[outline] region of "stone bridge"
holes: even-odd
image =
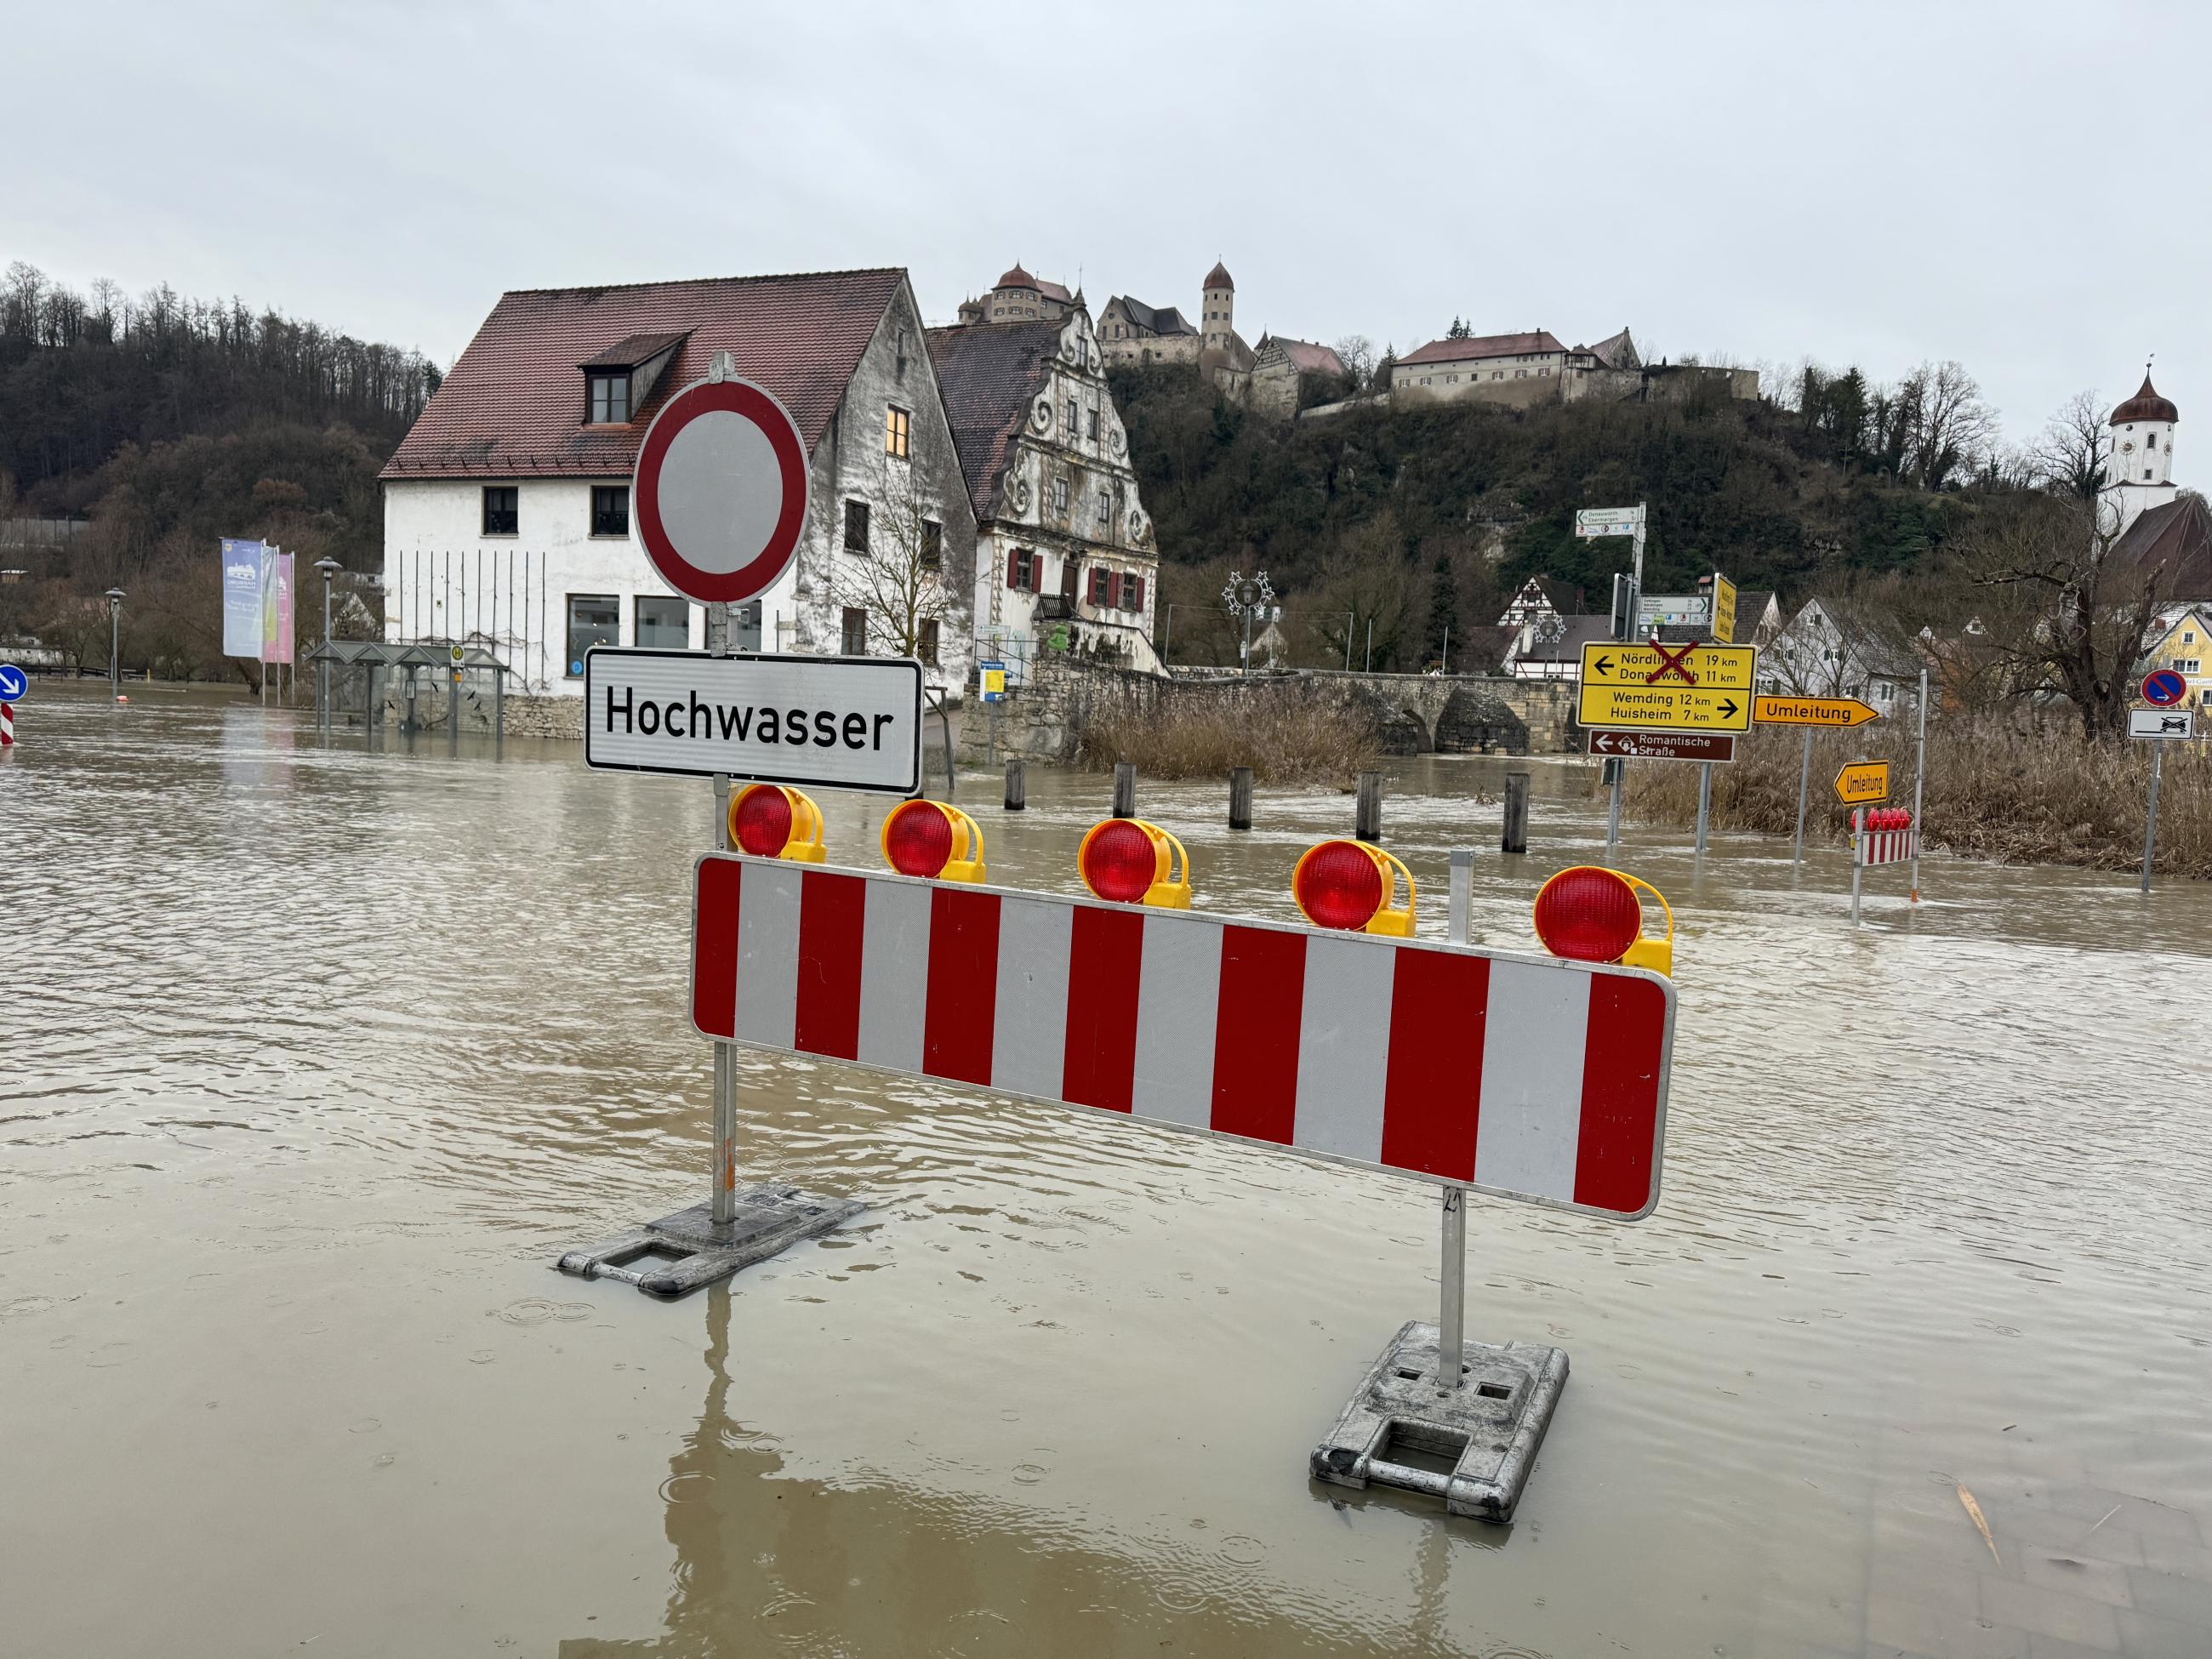
[[[1500,677],[1388,674],[1320,670],[1261,672],[1249,677],[1207,670],[1163,678],[1075,662],[1048,661],[1032,666],[1030,682],[999,708],[999,752],[1042,761],[1072,761],[1082,730],[1091,719],[1109,712],[1151,708],[1170,698],[1234,698],[1287,690],[1356,708],[1370,720],[1387,753],[1564,753],[1574,750],[1574,687],[1571,683],[1516,680]],[[980,705],[962,710],[961,742],[981,757],[985,723]]]

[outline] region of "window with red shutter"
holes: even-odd
[[[1139,612],[1143,611],[1145,599],[1145,577],[1130,572],[1122,577],[1121,590],[1123,609]]]

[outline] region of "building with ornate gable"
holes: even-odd
[[[1152,642],[1158,599],[1158,555],[1152,521],[1141,506],[1125,431],[1105,384],[1106,358],[1079,295],[1060,317],[931,329],[926,344],[944,396],[977,526],[973,603],[976,651],[981,658],[1004,660],[1018,684],[1041,653],[1058,649],[1146,672],[1164,672]]]

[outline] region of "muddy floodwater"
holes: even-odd
[[[1514,1526],[1446,1521],[1425,1500],[1310,1485],[1306,1456],[1399,1323],[1436,1313],[1437,1188],[1130,1122],[791,1058],[744,1058],[740,1176],[787,1178],[868,1203],[851,1227],[674,1305],[552,1271],[557,1255],[706,1195],[710,1051],[685,1020],[690,867],[711,834],[706,782],[586,772],[574,746],[319,740],[308,714],[149,688],[127,709],[41,684],[18,712],[21,747],[0,769],[5,858],[0,1012],[0,1654],[19,1656],[746,1655],[2038,1656],[2212,1653],[2212,890],[2176,882],[2144,901],[2129,877],[1928,860],[1917,911],[1901,870],[1875,872],[1855,933],[1841,852],[1723,835],[1699,868],[1678,833],[1631,826],[1622,861],[1674,902],[1680,1001],[1662,1203],[1635,1226],[1477,1198],[1469,1212],[1469,1336],[1557,1343],[1574,1369]],[[1473,844],[1480,940],[1528,949],[1528,903],[1546,873],[1601,852],[1603,820],[1577,763],[1441,759],[1393,770],[1384,833],[1421,882],[1424,930],[1442,933],[1448,849]],[[1225,785],[1142,786],[1141,807],[1188,841],[1202,908],[1292,918],[1286,878],[1303,846],[1352,825],[1348,795],[1261,791],[1253,834],[1224,830]],[[1073,892],[1075,842],[1108,803],[1103,778],[1032,771],[1026,814],[1002,813],[994,778],[962,778],[999,883]],[[824,793],[833,861],[872,866],[881,803]],[[1496,852],[1504,766],[1535,775],[1531,854]]]

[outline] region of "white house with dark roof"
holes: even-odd
[[[729,351],[738,375],[762,385],[789,410],[811,453],[809,521],[792,568],[736,617],[737,644],[746,649],[887,654],[897,645],[867,601],[866,562],[910,556],[945,592],[940,615],[921,624],[913,641],[933,685],[958,695],[971,670],[975,519],[911,286],[903,270],[881,270],[511,292],[502,296],[380,474],[385,499],[384,581],[387,639],[470,641],[491,648],[516,672],[518,690],[580,695],[584,652],[593,643],[702,647],[704,617],[654,574],[633,532],[629,489],[638,449],[652,417],[672,392],[705,375],[712,353]]]
[[[1159,556],[1151,520],[1141,505],[1126,433],[1104,381],[1105,360],[1080,300],[1060,319],[933,329],[927,337],[978,522],[973,607],[979,655],[1006,661],[1017,679],[1055,639],[1069,652],[1147,672],[1163,672],[1152,643]]]

